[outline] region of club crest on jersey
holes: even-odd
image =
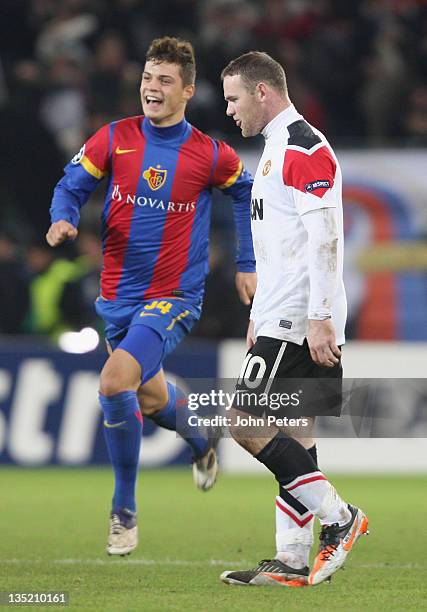
[[[262,172],[262,175],[265,176],[270,172],[272,163],[271,160],[268,160],[264,165]]]
[[[145,179],[152,190],[157,190],[161,188],[165,183],[167,176],[167,169],[161,169],[161,165],[157,165],[156,169],[151,166],[143,172],[143,178]]]

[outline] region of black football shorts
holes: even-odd
[[[311,358],[307,340],[301,345],[264,336],[260,336],[253,347],[247,352],[236,386],[236,396],[234,407],[244,412],[257,416],[276,415],[277,418],[293,418],[313,416],[340,416],[342,401],[342,378],[343,374],[341,360],[332,368],[317,365]]]

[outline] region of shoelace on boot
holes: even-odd
[[[340,526],[336,523],[327,527],[324,527],[321,532],[319,538],[321,543],[322,549],[321,553],[323,561],[328,561],[333,554],[335,553],[337,549],[339,544],[339,540],[337,534],[337,528]]]
[[[260,572],[275,569],[275,564],[273,560],[269,559],[264,559],[259,562],[257,566],[252,569],[251,571]]]
[[[112,534],[118,535],[122,533],[125,528],[124,527],[120,522],[120,518],[117,514],[113,514],[110,520],[111,529],[110,530]]]

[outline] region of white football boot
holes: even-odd
[[[111,512],[110,519],[110,530],[106,550],[109,555],[119,555],[124,556],[129,554],[138,546],[138,530],[136,518],[136,513],[126,508],[122,508]]]

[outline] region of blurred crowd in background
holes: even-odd
[[[53,186],[62,174],[62,167],[79,150],[85,139],[103,124],[121,117],[140,114],[139,85],[145,53],[152,39],[166,34],[180,36],[194,43],[197,61],[197,92],[188,109],[187,118],[199,128],[240,148],[243,140],[233,122],[226,117],[219,76],[223,67],[234,57],[251,49],[266,50],[282,63],[286,70],[291,98],[307,120],[326,133],[334,147],[415,147],[427,145],[427,3],[423,0],[143,0],[2,0],[0,26],[0,124],[2,159],[0,166],[0,334],[32,333],[55,335],[62,329],[78,329],[84,325],[98,326],[92,305],[98,290],[98,276],[101,263],[97,223],[103,198],[102,189],[86,208],[83,229],[76,244],[51,251],[43,241],[49,223],[48,210]],[[232,266],[228,265],[232,232],[231,212],[220,201],[214,209],[211,264],[204,318],[196,330],[197,335],[217,338],[243,335],[248,311],[239,304],[235,294]],[[260,146],[260,140],[245,141],[246,146]]]

